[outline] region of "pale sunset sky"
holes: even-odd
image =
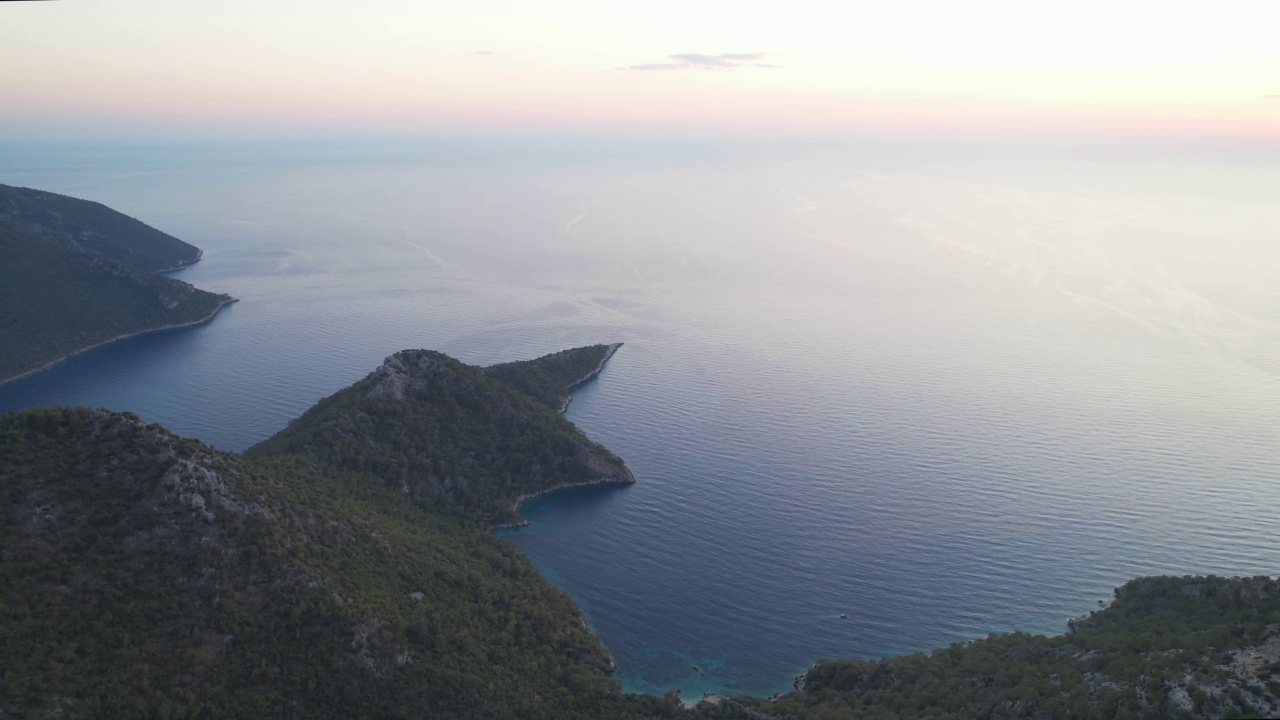
[[[880,135],[1164,138],[1230,137],[1280,139],[1280,1],[1159,2],[1142,0],[891,2],[660,0],[627,3],[592,0],[471,0],[465,2],[290,0],[63,0],[0,3],[0,138],[110,135],[539,133],[812,137]]]

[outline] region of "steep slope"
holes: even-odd
[[[26,227],[0,219],[0,381],[41,367],[63,357],[121,336],[158,329],[197,323],[208,319],[233,298],[202,291],[184,282],[134,268],[54,240]]]
[[[1049,637],[1018,633],[958,644],[934,652],[879,660],[822,660],[797,681],[797,690],[774,699],[719,698],[685,710],[674,693],[661,698],[623,694],[607,674],[613,664],[568,597],[550,585],[510,543],[494,538],[485,525],[514,499],[568,481],[630,481],[624,466],[549,407],[479,371],[432,351],[398,352],[370,376],[325,401],[248,457],[224,453],[126,414],[84,409],[41,409],[0,417],[0,717],[601,718],[697,717],[742,719],[1235,717],[1280,715],[1280,581],[1267,578],[1142,578],[1120,587],[1111,606],[1069,624],[1070,633]]]
[[[773,702],[745,701],[772,717],[803,718],[960,718],[1273,717],[1280,716],[1280,581],[1267,578],[1155,577],[1134,580],[1117,589],[1113,604],[1071,624],[1069,634],[1051,637],[1015,633],[957,645],[930,653],[872,661],[821,661],[797,681],[798,690]],[[731,703],[742,717],[750,716],[746,706]]]
[[[398,352],[362,381],[323,400],[280,433],[247,451],[250,456],[294,456],[306,458],[328,474],[350,474],[414,498],[424,507],[489,524],[519,523],[515,506],[522,498],[566,485],[635,482],[625,464],[605,448],[588,439],[552,408],[474,368],[438,352],[418,350]]]
[[[499,364],[483,368],[486,374],[528,395],[559,412],[564,412],[572,400],[569,391],[595,377],[622,344],[617,343],[610,345],[597,345],[581,347],[562,351],[531,360]]]
[[[0,219],[12,227],[33,232],[54,244],[68,250],[96,255],[144,272],[160,272],[177,269],[196,262],[202,254],[198,248],[99,203],[28,188],[0,185]]]
[[[473,526],[425,513],[391,492],[313,475],[302,464],[279,459],[258,464],[176,436],[128,415],[82,409],[31,410],[0,420],[0,717],[414,717],[552,718],[631,717],[647,703],[627,699],[601,670],[608,658],[568,598],[546,582],[512,546]]]

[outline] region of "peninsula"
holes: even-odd
[[[547,582],[513,544],[494,537],[489,526],[516,517],[512,508],[521,495],[581,482],[635,482],[625,464],[540,400],[439,352],[412,350],[393,354],[367,377],[323,400],[276,435],[241,455],[218,451],[130,415],[82,408],[37,409],[0,417],[0,677],[0,715],[81,717],[489,717],[500,718],[625,717],[660,700],[625,697],[608,674],[614,664],[568,596]],[[544,378],[559,371],[556,362],[524,363],[525,372]],[[598,366],[602,351],[581,348],[572,354]]]
[[[597,376],[623,343],[596,345],[561,351],[530,361],[499,364],[483,368],[486,373],[526,393],[563,414],[572,401],[570,391],[584,384]]]
[[[246,451],[249,457],[291,456],[304,457],[326,472],[352,472],[388,486],[421,506],[489,525],[519,522],[514,508],[521,498],[569,485],[606,483],[629,484],[636,481],[621,459],[589,439],[552,407],[524,391],[523,385],[508,384],[486,369],[472,367],[435,351],[411,350],[394,354],[364,379],[316,404],[281,432]],[[550,389],[565,366],[561,361],[566,355],[592,367],[600,362],[608,346],[594,345],[507,366],[510,378],[536,378]],[[558,391],[567,392],[567,383],[560,383]]]
[[[36,372],[79,352],[142,333],[207,323],[234,297],[202,291],[187,283],[161,275],[199,261],[201,250],[100,204],[38,190],[0,185],[0,383]]]
[[[610,675],[615,663],[568,596],[549,583],[515,546],[489,532],[497,524],[517,522],[520,499],[566,485],[635,482],[622,460],[586,437],[559,412],[570,385],[597,371],[618,346],[598,345],[483,369],[425,349],[398,352],[357,383],[322,400],[276,435],[242,454],[225,453],[128,414],[82,408],[35,408],[0,419],[0,717],[351,718],[712,719],[1232,717],[1280,715],[1280,582],[1267,578],[1142,578],[1121,587],[1112,605],[1071,623],[1065,635],[1049,637],[1017,633],[961,643],[934,652],[880,660],[822,660],[798,679],[794,691],[770,699],[715,696],[687,706],[675,692],[662,697],[626,694]]]

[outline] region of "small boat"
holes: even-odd
[[[842,619],[847,619],[847,615],[848,614],[842,613],[838,616]]]

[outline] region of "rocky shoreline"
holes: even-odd
[[[118,341],[151,333],[197,326],[212,321],[224,307],[240,300],[230,296],[224,296],[209,314],[201,318],[188,322],[157,327],[119,335],[102,341],[59,357],[41,366],[7,378],[0,379],[0,386],[38,373],[53,367],[70,358]]]
[[[605,478],[579,483],[566,483],[533,493],[520,495],[511,507],[512,511],[518,515],[523,504],[538,497],[566,489],[581,488],[596,486],[615,485],[626,486],[636,482],[633,476],[626,478]],[[517,522],[502,523],[491,526],[490,530],[516,529],[527,527],[532,523],[522,518]]]
[[[609,346],[605,354],[595,368],[569,384],[566,389],[566,396],[557,412],[564,415],[572,401],[572,397],[569,393],[574,389],[594,378],[602,371],[608,361],[624,343],[614,343]]]
[[[203,258],[203,249],[197,249],[197,253],[194,259],[189,261],[181,262],[172,267],[154,271],[159,274],[163,274],[180,271],[197,263]]]
[[[566,483],[533,493],[520,495],[510,508],[518,518],[520,515],[520,507],[528,501],[560,490],[605,485],[629,485],[635,483],[635,478],[628,472],[625,478],[605,478],[579,483]],[[590,371],[568,385],[566,390],[570,391],[597,376],[603,369],[605,365],[623,343],[614,343],[609,346],[607,351],[598,364]],[[515,529],[528,527],[531,523],[521,517],[518,521],[498,524],[491,526],[490,530]],[[566,395],[566,399],[558,410],[561,415],[565,412],[572,400],[571,396]]]

